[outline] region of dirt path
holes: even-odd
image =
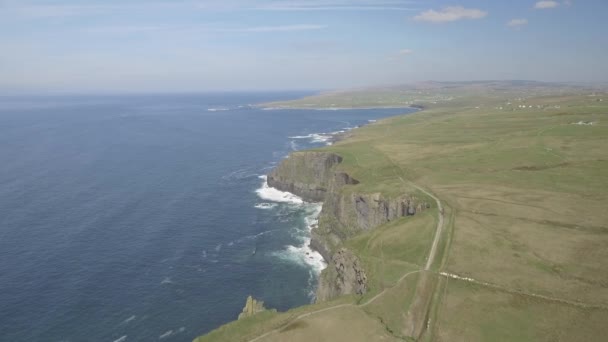
[[[434,260],[437,250],[438,245],[441,235],[443,229],[444,221],[444,212],[442,204],[440,200],[436,196],[415,184],[410,182],[412,186],[426,194],[435,200],[438,208],[438,221],[436,229],[435,236],[433,242],[424,270],[429,270]],[[405,181],[400,177],[399,177],[402,182]]]
[[[475,284],[500,290],[508,293],[536,298],[541,300],[555,302],[572,306],[574,306],[586,309],[599,309],[608,310],[608,307],[601,304],[595,304],[576,301],[555,297],[552,297],[535,293],[528,292],[521,290],[517,290],[506,287],[500,285],[482,281],[477,280],[469,277],[461,276],[456,274],[444,272],[440,272],[439,274],[444,277],[461,281],[469,282]]]
[[[300,319],[316,314],[345,307],[364,307],[372,303],[384,294],[388,290],[396,286],[410,275],[423,271],[424,270],[415,270],[407,273],[402,276],[393,287],[384,290],[364,303],[359,305],[347,303],[348,304],[341,304],[317,310],[302,314],[289,321],[289,325],[290,324]],[[279,331],[284,327],[280,327],[267,332],[247,342],[254,342],[264,338],[265,337]]]
[[[405,274],[398,280],[394,286],[389,288],[385,289],[376,295],[366,302],[362,304],[361,304],[357,306],[364,307],[370,304],[378,298],[382,296],[387,290],[391,289],[396,286],[408,276],[422,271],[423,270],[415,270],[417,271],[412,271]]]
[[[307,317],[311,315],[316,314],[327,311],[338,309],[344,307],[355,306],[357,305],[351,304],[341,304],[339,305],[338,305],[322,309],[299,315],[295,318],[289,322],[290,324],[300,319]],[[282,326],[281,328],[277,328],[267,332],[260,336],[248,341],[249,342],[254,342],[259,340],[265,337],[282,329]]]

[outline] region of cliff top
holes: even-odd
[[[404,338],[423,326],[421,340],[507,340],[530,341],[575,340],[599,341],[603,339],[608,319],[608,274],[604,260],[608,259],[608,211],[604,210],[608,202],[608,119],[608,101],[597,102],[598,96],[608,98],[606,93],[590,95],[579,91],[552,93],[552,89],[470,93],[468,88],[459,93],[453,90],[451,99],[437,92],[437,103],[428,102],[426,110],[414,114],[382,120],[356,130],[352,137],[325,149],[343,157],[340,169],[362,182],[354,187],[384,194],[401,193],[412,182],[436,196],[444,205],[445,228],[437,246],[437,254],[429,271],[423,271],[437,225],[438,210],[433,208],[410,219],[396,220],[350,239],[343,244],[359,257],[366,270],[369,292],[361,298],[345,297],[323,304],[298,308],[287,313],[260,314],[214,331],[213,340],[248,341],[261,336],[257,341],[306,341],[340,329],[366,327],[376,335],[360,334],[351,341],[379,339],[378,323],[386,340]],[[595,123],[591,125],[576,125],[579,121]]]

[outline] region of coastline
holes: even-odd
[[[317,281],[322,270],[327,266],[327,262],[321,254],[311,248],[310,243],[311,236],[310,231],[318,225],[318,218],[322,208],[322,203],[306,201],[299,196],[290,192],[277,189],[268,185],[266,174],[258,177],[262,180],[261,187],[256,190],[259,198],[275,203],[287,203],[285,204],[301,207],[306,213],[304,220],[308,234],[303,238],[303,243],[297,246],[289,245],[283,250],[274,253],[277,257],[288,259],[295,257],[298,263],[306,264],[312,269],[311,282]],[[311,299],[314,303],[314,292],[316,285],[312,287]],[[259,209],[264,209],[267,207],[262,207]]]
[[[597,122],[603,110],[594,98],[581,94],[527,97],[530,105],[526,111],[504,110],[500,105],[512,97],[478,97],[467,92],[457,103],[434,105],[425,114],[402,120],[402,115],[380,120],[381,126],[359,131],[349,142],[307,152],[293,154],[275,177],[284,187],[307,191],[329,183],[340,184],[338,178],[348,173],[362,184],[342,189],[333,188],[325,199],[318,241],[325,242],[334,233],[342,239],[329,247],[341,253],[344,247],[359,256],[371,280],[368,294],[333,297],[330,301],[301,306],[285,312],[265,312],[246,321],[230,323],[197,340],[201,342],[214,341],[303,340],[312,337],[338,337],[365,326],[348,340],[368,341],[370,336],[401,340],[431,340],[438,336],[451,336],[474,341],[481,336],[509,339],[516,338],[523,327],[536,337],[551,331],[564,336],[574,336],[570,324],[574,317],[580,324],[574,334],[597,336],[602,331],[607,311],[596,311],[598,286],[591,283],[601,272],[601,265],[594,260],[586,260],[584,273],[562,268],[559,273],[546,271],[551,265],[581,266],[580,259],[562,257],[564,250],[572,252],[586,248],[598,252],[602,245],[584,245],[583,241],[598,238],[595,231],[576,231],[581,240],[567,239],[573,232],[546,228],[578,225],[581,215],[553,211],[575,195],[581,200],[571,205],[580,212],[600,223],[603,212],[595,199],[587,199],[590,193],[605,196],[597,185],[580,178],[581,171],[590,176],[606,167],[602,160],[570,168],[558,163],[559,175],[553,168],[546,171],[546,151],[559,151],[560,157],[572,163],[579,161],[581,154],[601,158],[601,141],[596,138],[606,127],[574,125],[570,122]],[[431,210],[413,218],[400,220],[372,232],[375,226],[357,216],[403,195]],[[323,160],[322,153],[345,156],[344,165],[318,176],[326,181],[311,178]],[[330,255],[333,263],[319,280],[330,285],[342,276],[339,269],[353,267]],[[543,224],[530,223],[525,229],[515,223],[530,218],[531,214],[548,218]],[[554,145],[546,149],[547,137],[537,133],[560,127],[560,133],[551,136]],[[520,146],[540,145],[542,153],[521,154]],[[568,287],[564,287],[564,275],[581,275]],[[540,172],[546,172],[564,184],[558,188]],[[500,149],[495,144],[495,135],[505,137]],[[538,250],[547,251],[546,259],[538,260]],[[363,222],[365,233],[355,236]],[[519,243],[497,243],[497,238]],[[527,170],[526,178],[521,176],[522,164]],[[462,206],[485,210],[459,210]],[[504,310],[492,311],[498,302]],[[460,222],[458,234],[454,234],[456,222]],[[538,263],[530,264],[527,258],[534,258]],[[493,246],[493,252],[487,254],[487,246]],[[522,89],[520,94],[527,95],[529,89]],[[567,105],[571,112],[560,111]],[[562,312],[554,317],[551,312]]]
[[[316,107],[312,106],[308,107],[304,106],[275,106],[255,105],[253,106],[263,110],[315,110],[322,111],[345,110],[362,110],[385,109],[422,109],[426,108],[422,105],[415,105],[399,106],[372,106],[350,107]]]
[[[321,273],[330,263],[330,258],[317,248],[312,241],[312,229],[318,227],[319,218],[323,205],[323,201],[312,201],[303,199],[301,196],[288,191],[278,189],[268,184],[268,175],[260,175],[259,177],[262,181],[261,186],[255,190],[259,198],[270,203],[263,203],[255,205],[259,209],[271,209],[282,203],[300,207],[307,211],[311,212],[304,217],[307,233],[302,244],[298,245],[289,245],[283,250],[278,251],[274,253],[278,258],[291,260],[301,264],[307,264],[311,269],[309,281],[311,303],[315,303],[316,299],[316,291],[318,287]],[[353,135],[356,129],[372,124],[392,116],[378,119],[368,119],[366,123],[360,124],[353,127],[326,133],[314,133],[302,136],[290,136],[289,139],[309,139],[314,142],[321,143],[325,145],[319,148],[330,146],[337,142],[346,140]],[[293,151],[282,160],[287,159],[294,152],[307,152],[315,149],[305,149],[303,150]],[[355,108],[344,108],[347,109],[357,109]]]
[[[313,269],[314,275],[312,287],[313,294],[311,297],[313,304],[317,297],[313,295],[319,284],[320,273],[328,266],[331,261],[329,257],[317,246],[312,241],[312,229],[318,227],[319,216],[322,210],[323,202],[307,201],[300,196],[291,192],[278,189],[269,185],[267,179],[269,175],[262,175],[258,177],[263,180],[261,187],[255,191],[261,199],[275,203],[290,203],[295,205],[310,206],[319,206],[314,208],[314,215],[307,215],[305,219],[308,232],[303,245],[299,246],[288,246],[287,251],[304,257],[303,261]],[[394,116],[390,116],[379,119],[368,119],[367,123],[361,124],[354,127],[337,131],[326,133],[315,133],[304,136],[293,136],[288,138],[295,139],[312,139],[313,141],[325,143],[325,147],[330,146],[337,142],[344,141],[351,137],[355,132],[355,130]],[[393,107],[396,108],[411,109],[414,107]],[[364,109],[362,108],[344,108],[344,110],[357,109]],[[309,149],[296,152],[303,152],[312,151]],[[378,107],[367,108],[368,109],[382,109]],[[300,108],[299,109],[305,110],[308,108]],[[289,158],[289,155],[284,158]]]
[[[312,205],[316,204],[320,205],[317,214],[312,218],[313,224],[307,224],[309,234],[307,237],[306,248],[319,255],[324,263],[324,267],[320,269],[315,278],[316,283],[314,287],[316,289],[319,284],[320,272],[327,267],[331,261],[327,253],[324,251],[312,241],[312,228],[318,227],[318,223],[322,208],[323,202],[306,201],[300,196],[291,192],[277,189],[269,185],[267,180],[268,175],[260,176],[264,181],[262,188],[273,189],[277,194],[282,193],[284,197],[289,198],[293,200],[294,198],[302,204]],[[327,133],[316,133],[305,136],[301,136],[289,137],[293,139],[317,139],[318,142],[323,142],[327,145],[321,148],[323,148],[334,144],[341,141],[345,141],[353,136],[357,129],[395,117],[404,115],[408,115],[412,113],[394,115],[378,119],[368,119],[367,123],[361,124],[354,127],[333,132]],[[318,110],[336,110],[379,109],[406,109],[420,111],[424,110],[424,106],[392,107],[376,107],[356,108],[358,107],[346,107],[338,109],[315,109]],[[309,110],[312,108],[274,108],[266,110],[277,110],[292,109]],[[313,152],[316,149],[298,150],[297,152]],[[284,158],[289,158],[289,155]]]
[[[333,251],[327,249],[325,242],[320,242],[317,235],[315,240],[312,230],[319,227],[319,220],[325,201],[314,201],[306,200],[292,192],[278,189],[268,185],[268,174],[259,176],[263,181],[261,186],[256,192],[264,188],[273,192],[280,197],[278,202],[292,202],[298,205],[318,205],[318,209],[314,216],[309,216],[305,218],[307,230],[307,234],[303,244],[296,246],[288,246],[283,250],[276,252],[280,256],[289,253],[298,254],[305,257],[298,260],[305,262],[311,269],[311,276],[309,284],[311,291],[311,303],[292,307],[287,312],[293,310],[297,311],[312,305],[322,305],[328,299],[317,300],[318,290],[321,285],[322,273],[330,266],[334,266],[332,259]],[[385,116],[367,120],[366,122],[340,130],[326,133],[315,133],[299,136],[290,136],[289,139],[307,139],[311,141],[325,144],[323,146],[291,151],[282,161],[292,158],[292,154],[306,154],[325,149],[336,143],[346,141],[354,135],[357,129],[373,124],[379,123],[392,118],[408,115],[423,110],[423,106],[371,106],[365,107],[317,108],[294,108],[290,107],[272,108],[263,108],[267,110],[326,110],[330,111],[339,110],[363,110],[386,109],[403,109],[404,112],[389,114]],[[260,319],[266,315],[273,315],[282,313],[268,307],[265,314],[260,314]],[[345,261],[352,267],[354,259],[359,257],[355,254],[350,254]],[[218,327],[210,332],[215,332],[233,324],[236,320]],[[258,192],[259,197],[266,201],[277,202],[269,198],[261,197]]]

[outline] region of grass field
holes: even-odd
[[[423,341],[604,341],[608,331],[608,149],[608,93],[559,86],[469,84],[368,92],[356,105],[383,102],[386,106],[415,101],[428,108],[415,114],[386,119],[358,129],[352,137],[327,148],[343,156],[342,168],[358,180],[357,191],[380,192],[388,196],[415,191],[398,177],[430,191],[441,200],[445,209],[445,225],[431,270],[426,273],[419,272],[425,263],[434,234],[438,211],[434,208],[414,217],[395,221],[347,241],[346,245],[360,256],[370,278],[370,292],[362,298],[347,297],[337,302],[348,306],[310,315],[295,322],[279,314],[268,314],[252,325],[247,336],[259,335],[295,323],[288,340],[304,341],[306,336],[315,336],[320,341],[351,341],[344,335],[330,332],[333,325],[340,332],[347,316],[351,326],[367,327],[374,335],[366,340],[411,339],[408,330],[413,318],[423,328],[422,335],[413,336]],[[323,94],[317,99],[316,106],[344,106],[358,94]],[[259,341],[281,340],[274,331]],[[314,97],[293,104],[315,104]],[[314,306],[297,309],[309,312],[318,310]]]

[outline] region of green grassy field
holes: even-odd
[[[345,161],[339,166],[362,183],[355,186],[359,192],[380,192],[388,196],[416,191],[399,177],[430,191],[443,202],[446,220],[435,259],[430,271],[413,273],[398,281],[403,275],[421,270],[426,260],[435,231],[438,211],[434,207],[421,215],[395,221],[349,240],[345,244],[361,257],[370,281],[370,292],[362,298],[349,297],[322,304],[322,308],[348,303],[345,307],[319,313],[324,319],[313,319],[319,306],[307,306],[294,311],[313,313],[289,333],[289,341],[307,341],[307,336],[319,336],[317,340],[342,341],[340,334],[318,335],[318,331],[327,331],[334,321],[338,330],[347,315],[354,325],[366,326],[377,334],[377,340],[392,338],[408,339],[408,319],[414,318],[424,327],[420,341],[603,341],[608,331],[608,136],[608,93],[554,86],[465,84],[424,90],[426,110],[414,114],[385,119],[357,130],[352,137],[327,148],[343,156]],[[238,322],[212,333],[214,340],[244,341],[301,320],[292,313],[267,313],[250,321]],[[368,104],[382,100],[387,104],[396,105],[404,101],[402,92],[423,91],[409,89],[372,92],[359,100]],[[345,105],[358,94],[337,93],[319,96],[316,106]],[[274,331],[259,341],[280,340]],[[295,106],[315,102],[314,97],[295,102]],[[218,331],[230,331],[229,339],[219,338]]]

